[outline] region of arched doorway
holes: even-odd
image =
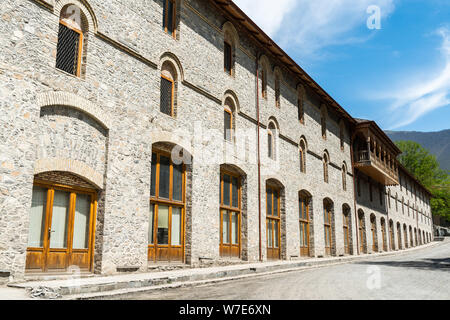
[[[382,239],[383,251],[387,251],[387,245],[386,228],[386,222],[384,218],[381,218],[380,222],[381,226]]]
[[[397,224],[397,228],[398,244],[398,249],[401,250],[402,250],[402,240],[401,229],[401,225],[399,221]]]
[[[408,233],[406,224],[404,224],[403,227],[404,241],[405,249],[409,247],[408,244]]]
[[[352,230],[351,217],[351,211],[349,205],[345,204],[342,206],[343,220],[343,226],[344,248],[344,253],[347,254],[353,254]]]
[[[392,220],[389,221],[389,226],[390,242],[390,250],[393,251],[395,250],[395,240],[394,229],[394,225]]]
[[[98,192],[96,186],[71,173],[54,171],[39,174],[35,176],[32,193],[32,200],[26,260],[26,271],[63,271],[74,265],[84,271],[92,271],[93,265],[93,252]]]
[[[370,217],[371,226],[372,244],[372,250],[373,252],[377,252],[378,250],[378,244],[377,233],[376,218],[374,214],[373,213]]]

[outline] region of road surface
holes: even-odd
[[[450,299],[450,241],[434,247],[422,249],[393,256],[370,258],[355,262],[306,270],[250,278],[242,280],[229,281],[207,285],[154,291],[127,296],[126,299],[149,300],[275,300],[281,299],[286,300],[334,299],[345,300],[361,299],[365,300],[430,299]]]

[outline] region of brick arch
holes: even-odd
[[[50,92],[47,92],[37,95],[37,103],[39,107],[54,106],[56,107],[61,106],[72,108],[80,111],[88,115],[94,119],[104,128],[108,130],[111,128],[111,124],[112,122],[109,118],[108,114],[103,111],[99,106],[94,103],[90,101],[80,97],[72,93],[60,91],[54,91]]]
[[[85,0],[56,0],[55,4],[53,8],[53,13],[59,15],[62,9],[67,5],[75,5],[80,8],[82,12],[86,18],[86,23],[85,27],[87,27],[89,31],[96,33],[98,30],[98,21],[96,17],[95,13],[89,3]]]
[[[98,172],[83,162],[76,160],[72,159],[52,158],[47,158],[45,159],[40,159],[35,162],[34,169],[34,174],[38,175],[42,173],[53,171],[65,172],[73,174],[79,177],[93,185],[99,190],[103,189],[104,183],[104,175]]]

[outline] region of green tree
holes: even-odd
[[[432,192],[433,197],[430,202],[433,214],[443,216],[450,220],[450,181],[448,172],[441,169],[435,156],[430,153],[418,143],[411,141],[398,141],[396,143],[399,148],[403,152],[399,158],[400,163],[409,171],[426,187]]]

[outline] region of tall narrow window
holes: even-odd
[[[340,127],[340,133],[339,131],[340,137],[340,147],[343,152],[344,148],[344,144],[345,130],[345,128],[344,123],[342,120]]]
[[[329,181],[328,168],[328,164],[329,160],[327,154],[324,154],[323,159],[323,170],[324,178],[324,182],[328,183]]]
[[[325,255],[331,255],[332,251],[332,208],[331,204],[326,201],[325,200],[323,204],[324,224],[324,229],[325,251]]]
[[[277,108],[280,108],[281,103],[280,100],[280,79],[279,75],[276,75],[275,78],[275,104]]]
[[[344,244],[344,250],[345,254],[350,254],[350,210],[348,207],[344,207],[346,208],[343,208],[343,224]]]
[[[324,105],[322,105],[321,116],[321,131],[323,139],[326,139],[327,137],[326,117],[326,106]]]
[[[299,209],[300,217],[299,215],[300,237],[300,256],[309,256],[309,244],[310,240],[309,239],[309,198],[301,194],[299,197]]]
[[[306,147],[304,142],[303,139],[300,143],[300,170],[302,173],[306,173]]]
[[[275,159],[275,133],[276,135],[275,127],[272,123],[269,124],[268,133],[268,157],[272,159]]]
[[[346,179],[346,168],[344,164],[342,167],[342,182],[343,190],[345,191],[347,190]]]
[[[224,139],[231,142],[232,140],[232,134],[233,130],[232,119],[233,116],[231,110],[230,111],[227,107],[224,111]]]
[[[76,76],[80,76],[81,68],[81,61],[83,42],[83,35],[82,31],[78,29],[72,24],[70,24],[60,19],[59,27],[57,48],[56,63],[56,68]]]
[[[220,255],[223,257],[240,257],[240,244],[241,198],[241,180],[239,176],[229,172],[221,171],[220,184],[221,193],[220,210],[221,231],[220,242]]]
[[[160,104],[160,111],[165,114],[172,116],[173,116],[173,106],[174,84],[173,80],[168,78],[169,77],[161,76],[161,83]]]
[[[175,0],[164,0],[163,17],[163,27],[165,32],[173,36],[174,37],[176,36],[175,31],[176,33],[176,7]]]
[[[233,55],[232,50],[232,46],[228,42],[224,42],[224,71],[229,74],[231,75],[232,73],[232,57]]]
[[[267,73],[265,68],[263,67],[261,71],[262,89],[262,97],[265,99],[267,99]]]

